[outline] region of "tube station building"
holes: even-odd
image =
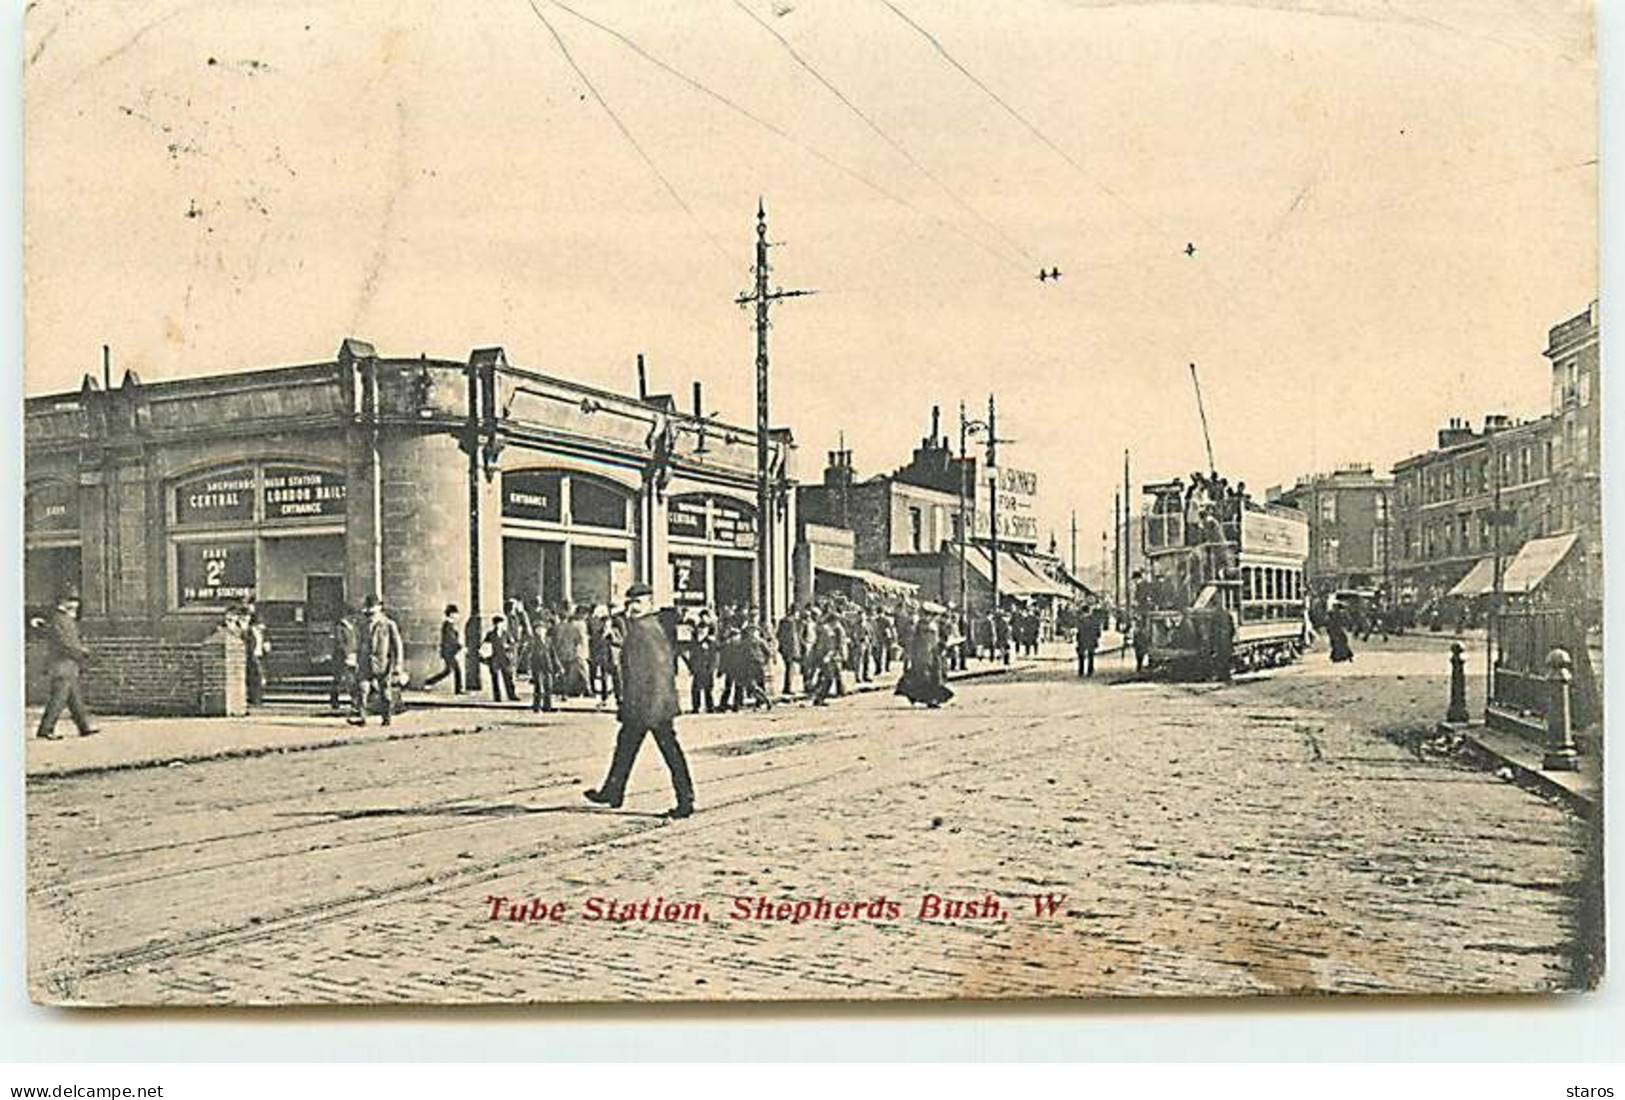
[[[271,679],[323,670],[335,620],[370,594],[378,594],[401,626],[414,679],[437,666],[438,628],[446,604],[458,604],[475,634],[511,596],[556,605],[615,604],[633,580],[651,585],[661,606],[759,606],[779,616],[790,602],[796,499],[795,446],[788,430],[774,429],[767,439],[768,515],[759,514],[757,433],[704,417],[697,382],[692,412],[681,412],[673,396],[648,394],[640,358],[637,396],[612,393],[512,365],[501,348],[476,349],[464,360],[382,357],[366,342],[346,338],[332,361],[144,384],[133,372],[109,389],[87,376],[78,392],[29,398],[25,408],[25,601],[32,615],[49,608],[66,586],[78,589],[88,638],[119,641],[127,654],[198,642],[216,629],[227,606],[254,597],[271,633]]]

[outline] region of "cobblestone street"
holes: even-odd
[[[1115,657],[1094,681],[1076,680],[1062,664],[966,682],[943,711],[912,710],[888,692],[849,697],[826,709],[784,704],[769,713],[680,718],[678,729],[696,776],[700,813],[675,824],[658,816],[672,798],[657,752],[645,745],[623,810],[593,809],[579,795],[603,774],[614,732],[607,714],[519,715],[470,733],[30,780],[28,800],[32,990],[54,1003],[150,1003],[934,997],[1552,990],[1572,985],[1575,896],[1585,865],[1583,822],[1489,773],[1414,752],[1378,729],[1430,724],[1443,709],[1443,646],[1433,638],[1373,646],[1344,669],[1313,652],[1302,665],[1220,686],[1127,682]],[[756,901],[894,902],[848,919],[757,920]],[[562,920],[490,920],[495,898],[563,907]],[[680,920],[588,920],[590,911],[671,901]],[[960,919],[921,919],[926,895],[967,903]]]

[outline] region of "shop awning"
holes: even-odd
[[[912,595],[918,591],[918,585],[861,569],[823,565],[815,565],[815,572],[862,583],[882,593],[901,595]]]
[[[1001,550],[998,555],[1000,594],[1017,597],[1041,596],[1070,598],[1074,595],[1072,591],[1044,575],[1015,555]],[[966,549],[966,560],[970,567],[991,584],[992,580],[992,557],[986,548],[972,547]]]
[[[1567,556],[1577,542],[1577,535],[1571,534],[1532,539],[1526,542],[1506,568],[1503,575],[1502,592],[1512,594],[1525,594],[1535,591]]]
[[[1494,591],[1494,558],[1484,558],[1477,561],[1463,578],[1446,593],[1448,597],[1474,597],[1484,595]]]

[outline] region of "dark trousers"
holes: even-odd
[[[685,756],[677,740],[673,722],[668,720],[652,727],[623,724],[619,730],[612,759],[606,779],[599,789],[611,802],[621,802],[631,772],[645,735],[651,733],[670,773],[677,803],[679,807],[691,808],[694,800],[693,786]]]
[[[390,724],[393,711],[393,689],[392,676],[388,673],[367,674],[356,681],[358,689],[355,694],[357,704],[356,715],[364,722],[366,714],[375,695],[380,698],[380,707],[383,723]]]
[[[1092,676],[1094,672],[1096,648],[1092,646],[1078,651],[1078,676]]]
[[[792,689],[792,674],[801,663],[799,658],[793,656],[783,655],[782,660],[784,668],[782,694],[789,694]],[[805,677],[803,673],[803,686],[805,690]]]
[[[452,677],[454,694],[462,694],[464,690],[464,680],[462,667],[457,654],[448,655],[442,652],[441,657],[443,664],[442,669],[424,681],[424,686],[428,688],[436,685],[448,677]]]
[[[532,711],[553,711],[552,693],[554,686],[551,668],[532,666],[533,692]]]
[[[81,735],[92,728],[88,715],[84,708],[79,687],[79,669],[75,666],[54,672],[50,682],[50,694],[37,732],[42,736],[53,732],[64,708],[68,710]]]
[[[711,674],[692,676],[690,688],[691,713],[700,713],[703,707],[704,712],[710,713],[716,709],[713,693],[713,678]]]
[[[263,697],[266,680],[263,662],[257,656],[249,655],[246,662],[247,688],[247,702],[253,705],[257,705],[263,702]]]
[[[518,701],[514,682],[513,669],[510,662],[490,662],[491,685],[494,702]],[[507,696],[504,700],[504,690]]]
[[[356,707],[356,696],[357,690],[355,682],[356,670],[354,666],[344,663],[343,658],[334,660],[334,671],[330,688],[330,710],[339,711],[341,695],[348,695],[353,711]]]

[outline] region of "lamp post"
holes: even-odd
[[[974,521],[973,496],[968,487],[969,468],[968,459],[968,443],[970,436],[987,431],[986,421],[968,419],[964,402],[960,401],[960,420],[958,497],[959,519],[956,539],[959,561],[959,612],[969,626],[967,546],[968,536],[967,529]],[[967,516],[966,506],[968,501],[972,502],[971,514]]]

